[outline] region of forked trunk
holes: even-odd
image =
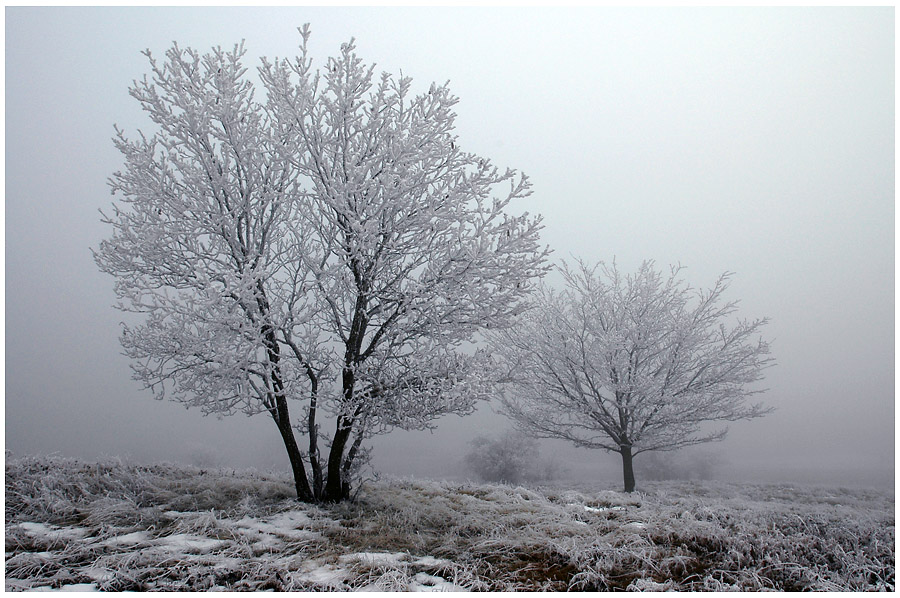
[[[276,329],[265,320],[260,330],[263,336],[263,341],[272,369],[270,376],[271,390],[271,399],[274,404],[269,406],[269,410],[283,440],[291,465],[298,500],[305,502],[313,502],[315,497],[310,487],[300,451],[296,441],[290,421],[290,417],[280,365],[281,357],[280,347],[276,335]],[[256,299],[260,313],[265,316],[269,314],[270,309],[261,278],[257,283],[257,290]]]
[[[629,445],[624,445],[620,447],[620,454],[622,455],[624,480],[624,491],[629,493],[634,491],[635,487],[635,481],[633,467],[632,447]]]

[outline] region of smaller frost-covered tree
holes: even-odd
[[[680,279],[680,266],[665,276],[650,262],[645,262],[636,273],[623,276],[614,264],[591,267],[580,261],[574,269],[564,264],[562,271],[567,287],[559,293],[542,286],[534,306],[515,329],[493,332],[490,339],[494,354],[504,362],[511,388],[503,397],[503,407],[521,429],[539,437],[566,439],[581,447],[604,449],[622,454],[625,491],[634,491],[633,456],[648,451],[665,451],[723,439],[728,429],[706,430],[704,423],[757,418],[771,411],[760,404],[746,405],[746,398],[761,392],[752,385],[762,378],[762,370],[773,363],[768,344],[758,334],[767,319],[735,320],[736,301],[722,302],[731,275],[722,274],[711,289],[695,291]]]

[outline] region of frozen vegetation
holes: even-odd
[[[364,483],[357,501],[316,507],[296,502],[291,478],[251,471],[211,470],[171,465],[137,466],[114,461],[88,463],[58,458],[6,458],[6,590],[388,590],[441,591],[482,590],[895,590],[894,495],[886,491],[684,482],[641,482],[633,495],[599,487],[558,488],[405,480]]]

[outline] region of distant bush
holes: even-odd
[[[634,465],[637,476],[641,479],[653,481],[680,480],[708,480],[713,479],[715,471],[721,464],[721,459],[718,455],[707,452],[677,453],[667,452],[650,452],[641,454],[635,458]]]
[[[553,460],[542,460],[539,455],[538,442],[534,439],[516,431],[509,431],[498,437],[478,436],[472,440],[470,450],[465,459],[466,467],[482,481],[516,484],[526,481],[544,481],[556,478],[562,467]]]

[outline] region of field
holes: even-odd
[[[629,495],[602,487],[550,488],[396,479],[365,483],[355,503],[314,507],[295,502],[288,478],[252,471],[212,470],[170,465],[136,466],[115,461],[84,463],[66,458],[6,458],[6,590],[313,590],[461,591],[466,590],[895,590],[894,493],[828,488],[681,482],[638,483],[638,492]]]

